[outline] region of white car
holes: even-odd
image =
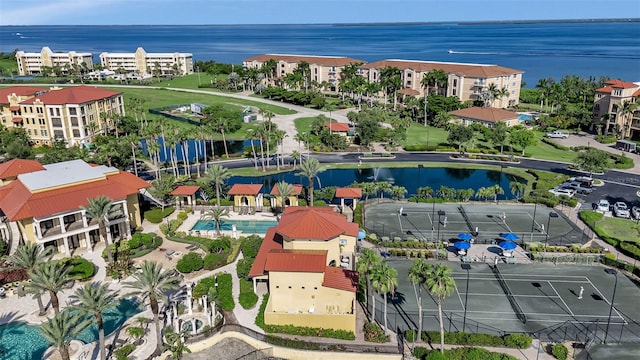
[[[600,211],[605,212],[609,212],[610,210],[610,204],[607,199],[602,199],[598,201],[597,206],[597,210]]]
[[[640,220],[640,206],[636,206],[632,207],[632,216],[636,219]]]
[[[582,194],[588,194],[592,193],[593,189],[592,188],[583,186],[582,183],[574,181],[575,182],[566,182],[561,185],[562,188],[571,189],[575,190],[577,193]]]
[[[629,209],[626,204],[627,203],[621,202],[616,202],[613,207],[614,209],[614,213],[616,217],[626,218],[630,218],[630,213]]]
[[[547,133],[546,136],[548,138],[556,138],[567,139],[569,135],[560,131],[557,130],[550,133]]]
[[[558,187],[552,189],[550,189],[549,192],[557,196],[559,196],[563,195],[569,197],[573,197],[575,194],[575,190],[566,188]]]

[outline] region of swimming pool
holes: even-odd
[[[14,322],[3,325],[0,325],[0,349],[3,353],[0,357],[3,360],[24,360],[41,359],[45,351],[49,348],[50,344],[42,335],[38,327],[33,325],[29,325],[23,322]],[[103,313],[104,326],[106,335],[110,334],[124,324],[124,322],[142,310],[139,302],[135,299],[122,299],[117,306],[108,310]],[[98,340],[98,334],[97,323],[94,323],[78,335],[77,339],[85,343],[89,343]]]
[[[249,220],[224,220],[220,226],[220,230],[224,230],[231,231],[234,224],[236,227],[237,231],[241,231],[246,234],[265,234],[269,228],[277,225],[277,221]],[[199,220],[192,228],[193,231],[215,231],[216,229],[214,221],[204,220]]]
[[[534,117],[532,115],[526,114],[519,114],[519,118],[518,116],[520,122],[528,121],[533,120]]]

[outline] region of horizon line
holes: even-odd
[[[578,23],[619,22],[640,22],[640,18],[587,18],[585,19],[540,19],[518,20],[466,20],[458,21],[454,20],[450,21],[419,21],[397,22],[352,22],[330,23],[255,23],[251,24],[247,23],[227,24],[46,24],[28,25],[24,24],[0,25],[0,27],[11,26],[29,26],[33,27],[42,26],[140,26],[280,26],[284,25],[297,26],[303,25],[312,26],[324,25],[335,26],[373,26],[382,25],[386,26],[421,25],[464,24],[464,25],[483,24],[516,24],[539,23]]]

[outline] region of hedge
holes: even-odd
[[[203,261],[203,265],[204,269],[209,270],[213,270],[223,266],[227,264],[226,259],[226,258],[223,254],[209,253],[204,257]]]
[[[532,342],[531,336],[524,334],[508,334],[502,337],[494,335],[479,333],[449,332],[445,332],[445,344],[462,345],[483,346],[504,347],[524,349],[530,347]],[[422,331],[422,340],[425,342],[440,343],[440,332],[436,331]],[[408,341],[413,342],[416,338],[416,330],[409,330],[404,333]]]
[[[383,343],[389,341],[389,335],[386,335],[384,330],[377,323],[373,322],[367,322],[364,326],[364,338],[366,342]]]
[[[218,301],[220,308],[226,311],[231,311],[235,308],[235,304],[232,292],[232,278],[231,274],[224,273],[222,274],[218,274],[216,278],[217,278],[218,285],[217,289],[218,293]]]
[[[204,264],[202,256],[198,253],[190,252],[186,254],[177,262],[176,267],[177,270],[182,273],[188,273],[202,269]]]
[[[253,288],[253,283],[249,280],[242,278],[240,280],[240,287],[239,302],[241,306],[245,309],[250,309],[254,307],[258,300],[258,296],[254,293]]]
[[[256,317],[255,324],[259,327],[264,330],[266,325],[264,322],[264,314],[268,301],[269,297],[268,293],[263,296],[263,299],[259,309],[259,311]]]
[[[168,216],[174,212],[174,207],[169,206],[164,209],[164,211],[160,208],[156,208],[149,210],[144,213],[144,218],[148,221],[155,224],[161,223],[164,218]]]
[[[73,257],[64,258],[60,260],[63,264],[73,267],[72,268],[69,274],[70,277],[75,280],[85,280],[91,278],[95,273],[95,268],[94,264],[83,258],[78,256],[71,256]]]
[[[256,257],[263,240],[263,238],[256,235],[252,235],[247,237],[242,240],[241,250],[243,255],[245,259],[250,258],[254,258]]]
[[[475,348],[471,347],[465,348],[460,348],[445,350],[443,354],[438,350],[433,350],[422,347],[416,347],[413,351],[413,355],[417,358],[423,360],[499,360],[518,360],[518,358],[505,354],[493,352],[480,348]]]
[[[568,350],[563,344],[559,343],[556,344],[552,346],[552,355],[555,357],[560,360],[566,360],[568,356]]]

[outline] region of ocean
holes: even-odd
[[[54,51],[77,51],[92,52],[97,63],[100,52],[134,52],[137,47],[144,47],[147,52],[188,52],[193,54],[195,60],[213,60],[217,62],[241,63],[244,58],[265,53],[328,55],[347,56],[369,62],[384,59],[404,59],[489,64],[495,64],[524,71],[526,87],[534,87],[539,79],[551,77],[557,80],[567,75],[619,78],[628,81],[640,81],[640,22],[580,22],[560,23],[417,24],[313,25],[261,25],[139,26],[0,26],[0,51],[9,52],[15,50],[38,51],[46,45]]]

